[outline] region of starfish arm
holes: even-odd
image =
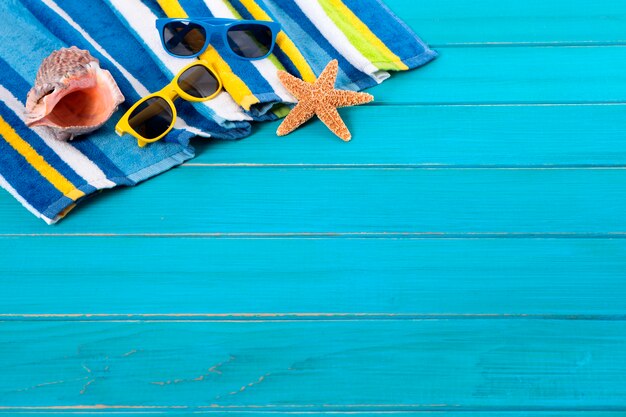
[[[359,105],[371,102],[375,99],[371,94],[344,90],[335,90],[326,94],[326,102],[331,105],[337,108],[353,106]]]
[[[335,59],[330,62],[323,71],[314,85],[320,88],[325,91],[329,91],[333,90],[335,85],[338,72],[338,60]]]
[[[312,89],[312,85],[290,74],[285,71],[279,70],[277,74],[280,81],[283,85],[296,99],[300,100],[307,95],[307,93]]]
[[[315,111],[313,107],[304,103],[299,103],[287,116],[278,128],[277,133],[278,136],[283,136],[288,134],[292,132],[307,121],[312,118],[315,113]]]
[[[319,118],[329,129],[343,140],[347,142],[351,140],[351,134],[335,107],[327,106],[318,109],[316,113]]]

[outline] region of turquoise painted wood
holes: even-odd
[[[493,106],[486,105],[450,106],[411,105],[369,106],[344,110],[356,139],[348,146],[327,136],[326,127],[319,123],[313,123],[285,138],[273,136],[277,123],[259,125],[253,138],[239,142],[198,140],[193,143],[200,155],[187,165],[229,165],[252,164],[369,166],[373,165],[434,167],[474,166],[489,167],[599,166],[623,166],[626,162],[626,125],[617,122],[626,112],[626,105],[515,105]],[[407,120],[415,121],[407,129]],[[420,73],[406,81],[417,78]]]
[[[174,409],[154,407],[139,412],[132,409],[116,408],[113,415],[117,417],[124,416],[151,415],[151,414],[184,417],[211,414],[224,414],[222,410],[201,409],[193,407],[185,407]],[[534,417],[588,417],[592,416],[611,417],[621,417],[623,413],[619,412],[594,410],[585,411],[548,411],[544,410],[528,412],[510,411],[498,412],[498,416],[511,417],[518,417],[530,415]],[[77,410],[73,409],[69,412],[62,408],[48,407],[41,411],[41,407],[26,407],[19,410],[19,415],[23,417],[41,416],[42,414],[65,415],[76,417],[91,417],[95,414],[108,415],[100,409],[107,407],[82,407]],[[474,417],[493,417],[494,411],[478,411],[474,409],[467,409],[463,411],[415,411],[387,412],[385,414],[400,414],[410,417],[430,417],[434,415],[438,417],[466,417],[470,415]],[[286,415],[316,417],[327,416],[329,413],[304,411],[274,412],[263,411],[262,416],[275,417]],[[381,412],[332,412],[332,416],[351,416],[358,415],[362,417],[372,417],[379,416]],[[249,416],[254,413],[249,411],[228,411],[228,416],[239,417]],[[10,409],[4,413],[0,410],[0,414],[10,414],[16,409]]]
[[[113,415],[120,417],[157,414],[179,417],[189,417],[210,414],[225,414],[222,410],[214,411],[190,407],[183,409],[185,411],[157,408],[151,408],[140,413],[136,411],[121,411],[117,409]],[[468,415],[479,417],[493,417],[494,411],[482,411],[472,410],[470,411],[415,411],[385,412],[385,414],[401,414],[408,417],[431,417],[435,415],[439,417],[464,417]],[[624,414],[619,412],[591,410],[593,411],[533,411],[531,416],[538,417],[588,417],[592,416],[611,417],[620,417]],[[95,406],[89,408],[85,407],[80,409],[90,409],[95,411],[82,411],[72,410],[71,413],[62,411],[57,408],[47,408],[44,410],[55,410],[48,412],[57,415],[68,415],[74,417],[92,417],[95,413],[103,415],[111,415],[102,411],[102,407]],[[332,412],[333,416],[345,417],[357,414],[362,417],[374,417],[379,416],[381,412]],[[319,417],[326,416],[329,414],[322,412],[298,411],[290,411],[289,416],[312,417]],[[511,411],[499,411],[497,415],[505,417],[518,417],[527,416],[529,412]],[[20,417],[26,417],[41,416],[46,411],[26,411],[19,409]],[[248,416],[255,413],[248,411],[228,411],[228,416]],[[286,413],[263,411],[264,416],[273,417],[284,416]],[[10,409],[4,413],[0,410],[0,414],[10,414],[14,409]],[[27,410],[40,410],[40,407],[28,407]]]
[[[448,48],[441,51],[441,56],[418,72],[399,74],[385,86],[373,91],[379,104],[434,104],[445,103],[478,104],[501,103],[564,103],[623,102],[626,91],[626,75],[620,69],[626,59],[626,45],[611,46],[536,47],[517,46],[497,48],[481,47],[468,47]],[[404,80],[412,79],[409,85]]]
[[[587,1],[583,0],[559,1],[530,0],[522,1],[477,0],[470,3],[462,0],[436,0],[412,5],[406,0],[385,0],[388,5],[430,43],[438,47],[463,46],[478,44],[487,46],[532,44],[569,45],[622,44],[626,43],[626,34],[624,30],[626,19],[623,4],[610,0]]]
[[[319,239],[111,238],[107,237],[71,238],[40,237],[27,239],[0,238],[0,253],[15,252],[12,264],[0,264],[0,274],[3,278],[3,291],[0,295],[0,320],[64,320],[68,318],[85,320],[128,319],[110,314],[132,315],[136,318],[163,319],[169,314],[180,314],[190,320],[246,320],[248,314],[263,314],[267,320],[293,319],[302,312],[311,319],[354,318],[363,313],[369,318],[423,317],[497,315],[522,315],[571,317],[600,316],[620,317],[624,315],[626,255],[626,239],[447,239],[327,238]],[[48,297],[52,285],[56,296]],[[66,317],[73,314],[83,314],[79,317]],[[132,251],[140,256],[127,256]]]
[[[185,416],[185,417],[210,414],[221,414],[222,410],[214,411],[192,407],[175,409],[154,407],[140,412],[131,409],[117,408],[114,413],[116,417],[158,414],[164,414],[177,417]],[[40,407],[27,407],[18,409],[20,417],[29,417],[40,416],[47,412],[56,415],[66,415],[76,417],[93,417],[95,412],[106,416],[106,412],[100,411],[102,407],[96,406],[92,407],[82,407],[77,410],[73,409],[68,413],[65,408],[47,407],[42,410]],[[438,417],[466,417],[470,415],[474,417],[493,417],[494,411],[480,411],[472,410],[470,411],[402,411],[401,414],[408,417],[430,417],[434,415]],[[622,417],[622,412],[600,411],[596,410],[586,411],[547,411],[543,410],[530,413],[533,417],[588,417],[592,416],[613,417]],[[374,417],[379,416],[381,412],[333,412],[332,416],[352,416],[356,414],[362,417]],[[323,412],[291,411],[287,414],[292,416],[313,417],[321,417],[329,414]],[[530,415],[527,411],[522,412],[516,411],[497,412],[499,416],[508,417],[518,417]],[[235,417],[243,417],[251,415],[251,411],[229,411],[227,415]],[[275,412],[263,412],[262,416],[273,417],[283,416],[287,413]],[[0,413],[5,414],[15,412],[13,408]],[[386,414],[394,414],[392,411]]]
[[[43,414],[64,415],[75,417],[92,417],[96,414],[107,415],[106,411],[100,410],[107,407],[91,406],[73,408],[69,413],[66,408],[52,407],[26,407],[17,409],[13,408],[4,411],[0,410],[0,414],[8,414],[18,412],[21,417],[39,417]],[[223,414],[224,410],[215,410],[192,407],[184,407],[175,409],[154,407],[148,408],[139,412],[130,408],[116,408],[114,412],[110,413],[117,417],[133,416],[150,414],[184,417],[211,414]],[[494,411],[478,411],[473,409],[469,411],[415,411],[387,412],[386,414],[401,414],[408,417],[430,417],[434,415],[438,417],[466,417],[470,415],[474,417],[493,417]],[[613,417],[622,417],[624,413],[618,412],[593,410],[587,411],[550,411],[542,410],[529,413],[534,417],[588,417],[592,416]],[[339,412],[333,411],[332,416],[345,417],[357,415],[361,417],[374,417],[379,416],[381,412]],[[289,411],[287,415],[306,417],[320,417],[329,415],[324,412],[296,411]],[[530,414],[526,411],[522,412],[516,411],[497,412],[499,416],[508,417],[522,417]],[[250,416],[251,411],[228,411],[228,415],[234,417],[243,417]],[[280,417],[285,416],[286,412],[270,412],[264,411],[261,415],[269,417]]]
[[[449,169],[331,168],[183,167],[138,187],[100,196],[96,203],[88,203],[78,209],[81,215],[70,216],[60,227],[47,228],[36,222],[6,222],[0,226],[0,232],[14,234],[39,233],[192,234],[264,234],[311,234],[408,233],[435,237],[504,234],[543,234],[565,236],[573,234],[623,236],[626,231],[626,170],[621,168],[579,169],[509,169],[459,168]],[[30,221],[30,215],[14,203],[12,216]],[[107,222],[93,221],[107,217]]]
[[[626,367],[626,321],[546,320],[420,320],[328,322],[324,321],[276,323],[257,321],[239,323],[181,322],[159,323],[5,323],[0,329],[4,342],[0,347],[0,372],[12,378],[0,380],[0,391],[4,403],[28,406],[76,406],[97,403],[139,406],[175,407],[180,405],[211,408],[215,410],[260,409],[306,411],[442,410],[453,411],[459,406],[480,409],[522,407],[562,410],[578,406],[610,411],[626,407],[626,387],[622,383]]]
[[[401,414],[409,416],[610,417],[626,415],[626,217],[626,4],[605,0],[594,2],[549,0],[517,2],[440,0],[428,3],[400,0],[386,2],[442,54],[437,61],[420,70],[396,76],[372,91],[378,99],[374,105],[341,111],[356,137],[350,145],[334,139],[318,121],[283,139],[275,136],[276,123],[258,126],[254,136],[242,142],[196,141],[199,158],[138,188],[101,193],[55,227],[44,226],[3,193],[0,202],[0,415],[127,415],[331,416]]]

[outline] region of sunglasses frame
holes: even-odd
[[[156,142],[164,138],[173,128],[177,119],[177,113],[174,101],[179,97],[191,102],[201,102],[208,101],[214,98],[222,92],[223,86],[221,79],[206,61],[198,60],[183,67],[169,84],[159,91],[144,97],[137,101],[122,117],[116,125],[115,130],[118,135],[130,134],[137,139],[139,147],[145,147],[147,144]],[[161,135],[152,139],[145,138],[138,133],[131,127],[129,119],[131,114],[143,103],[152,98],[161,98],[169,105],[172,112],[172,120],[167,130]],[[201,98],[190,95],[181,89],[178,82],[180,78],[186,71],[195,66],[201,66],[207,69],[216,80],[218,85],[215,93],[210,96]]]
[[[243,20],[224,18],[202,17],[200,18],[160,18],[156,20],[156,24],[164,50],[170,55],[179,58],[195,58],[203,54],[212,43],[212,39],[216,34],[222,37],[223,44],[230,55],[241,60],[250,61],[254,61],[264,59],[271,55],[276,44],[277,37],[280,32],[282,27],[280,23],[272,21],[250,20]],[[228,32],[232,27],[240,25],[249,25],[256,24],[269,28],[272,34],[272,43],[267,54],[263,56],[255,58],[247,58],[239,55],[233,51],[228,40]],[[198,53],[191,55],[177,55],[169,51],[166,45],[164,34],[164,29],[167,24],[173,22],[183,22],[196,24],[200,26],[205,30],[206,38],[204,46]]]

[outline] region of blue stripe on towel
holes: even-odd
[[[10,145],[0,136],[0,173],[23,198],[40,213],[46,211],[50,204],[64,196],[62,193],[43,177]]]
[[[19,99],[21,103],[25,102],[27,95],[31,87],[30,83],[28,82],[9,65],[4,59],[0,57],[0,74],[2,74],[2,80],[0,83],[13,93],[14,96]]]
[[[50,35],[49,31],[21,4],[16,0],[0,0],[0,22],[5,16],[15,20],[10,23],[0,24],[0,56],[23,78],[31,82],[35,79],[39,65],[51,52],[64,46],[59,40]],[[33,0],[23,0],[28,4]],[[24,59],[27,53],[28,59]]]

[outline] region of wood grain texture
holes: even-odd
[[[403,0],[385,1],[442,55],[425,68],[397,76],[373,90],[375,105],[342,111],[356,139],[348,145],[335,141],[320,123],[311,123],[288,138],[275,138],[276,124],[259,125],[253,137],[238,143],[197,142],[200,156],[188,165],[136,188],[105,193],[80,207],[56,228],[44,227],[5,193],[0,198],[0,415],[182,415],[214,414],[244,417],[384,415],[462,417],[614,417],[626,415],[626,296],[625,143],[626,63],[626,4],[617,1],[533,0],[523,2],[436,0],[428,3]]]
[[[610,318],[624,315],[626,256],[626,239],[342,239],[271,239],[101,238],[0,238],[0,253],[13,253],[12,263],[1,263],[0,320],[100,320],[133,319],[156,320],[184,318],[194,320],[383,320],[418,317],[430,320],[447,315],[461,319],[475,319],[482,315],[493,315],[496,320],[512,314],[518,319],[531,315],[538,319],[544,316]],[[246,314],[263,314],[251,317]]]
[[[236,411],[220,409],[201,408],[190,406],[166,407],[148,407],[150,406],[128,408],[101,406],[57,407],[52,406],[38,407],[12,407],[0,408],[0,415],[19,414],[20,417],[34,417],[44,415],[53,415],[57,417],[74,417],[113,416],[117,417],[163,415],[174,417],[190,417],[200,415],[227,415],[231,417],[248,417],[255,414],[267,417],[283,417],[287,416],[300,417],[323,417],[327,416],[346,417],[356,416],[363,417],[378,417],[382,414],[389,415],[400,415],[408,417],[491,417],[495,415],[506,417],[623,417],[623,412],[617,411],[607,411],[596,408],[584,411],[560,411],[538,410],[512,411],[488,411],[466,408],[462,411],[371,411],[334,411],[332,413],[324,412],[298,411]]]
[[[291,323],[288,327],[281,323],[3,323],[0,327],[0,401],[3,405],[44,406],[64,405],[159,406],[231,407],[248,409],[308,411],[441,410],[453,411],[458,407],[495,410],[534,408],[556,411],[588,408],[626,412],[626,387],[621,383],[626,367],[626,322],[622,321],[418,321],[396,321]]]
[[[345,169],[229,168],[183,167],[135,188],[101,194],[96,204],[84,204],[78,208],[82,212],[68,217],[59,228],[47,228],[36,221],[26,222],[32,216],[14,202],[7,204],[2,217],[9,220],[0,225],[0,234],[48,233],[171,234],[181,233],[204,234],[258,233],[267,234],[302,233],[306,234],[377,233],[406,233],[440,235],[471,234],[600,234],[626,232],[626,219],[623,214],[626,207],[626,169],[502,169]]]
[[[576,47],[506,47],[497,48],[471,47],[445,49],[436,60],[424,67],[412,72],[396,74],[389,82],[370,91],[375,96],[377,104],[426,104],[449,103],[478,104],[483,103],[578,103],[601,102],[624,102],[626,95],[626,74],[621,70],[626,62],[626,46],[612,46],[592,47],[580,46]]]
[[[531,105],[479,106],[406,106],[394,105],[390,106],[368,106],[341,110],[355,137],[349,145],[334,139],[321,122],[316,121],[284,138],[275,137],[276,123],[265,123],[257,126],[254,135],[247,140],[237,142],[199,139],[193,142],[199,155],[189,165],[218,164],[354,165],[467,166],[591,166],[626,165],[626,123],[615,123],[625,117],[626,105],[575,105],[537,106]],[[410,79],[420,76],[416,72]]]
[[[609,0],[601,0],[590,2],[582,0],[556,1],[532,0],[521,2],[490,0],[477,0],[470,3],[460,0],[436,0],[417,4],[410,0],[385,0],[386,4],[400,16],[424,39],[436,47],[447,47],[457,45],[479,44],[486,46],[505,44],[519,45],[548,44],[560,45],[575,44],[591,45],[598,44],[626,44],[626,12],[622,3]]]

